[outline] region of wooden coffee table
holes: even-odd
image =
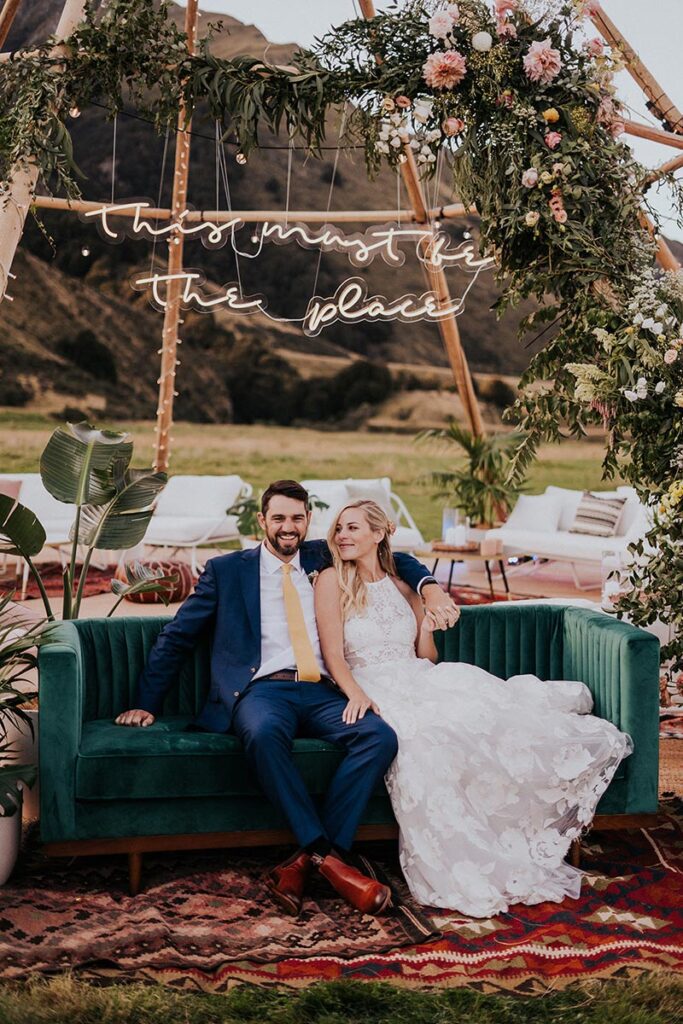
[[[428,548],[418,549],[413,552],[415,556],[427,559],[433,558],[432,574],[435,574],[439,561],[444,560],[450,563],[448,582],[448,589],[450,593],[455,563],[483,561],[485,566],[491,597],[495,596],[493,581],[490,564],[497,561],[506,595],[510,595],[510,590],[502,556],[483,556],[479,547],[462,549],[441,547],[437,548],[431,546]]]

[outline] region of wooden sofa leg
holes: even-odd
[[[128,852],[128,858],[129,880],[129,891],[131,896],[136,896],[139,892],[141,887],[142,865],[142,853],[138,852]]]
[[[570,849],[570,864],[576,868],[580,868],[581,850],[581,839],[576,839],[572,841]]]

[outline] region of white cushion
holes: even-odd
[[[404,526],[399,526],[391,538],[391,549],[401,551],[412,551],[424,545],[424,540],[419,530]]]
[[[308,491],[311,498],[316,498],[326,503],[329,507],[325,509],[313,508],[310,526],[306,536],[308,540],[326,539],[327,533],[335,515],[341,508],[349,502],[349,496],[345,483],[337,480],[306,480],[301,482],[303,487]]]
[[[545,493],[538,495],[519,495],[515,506],[502,529],[532,529],[544,533],[557,531],[562,509],[560,501],[555,495]]]
[[[566,531],[558,531],[554,533],[540,533],[536,530],[519,530],[502,527],[487,532],[487,539],[497,537],[503,541],[505,555],[518,554],[535,555],[551,559],[556,558],[578,561],[600,562],[604,551],[612,551],[625,554],[630,540],[625,537],[612,537],[606,538],[583,534],[573,534]]]
[[[395,514],[391,502],[391,490],[389,478],[379,478],[377,479],[347,479],[346,484],[350,501],[354,501],[366,499],[371,500],[380,506],[391,519]]]
[[[23,479],[19,497],[19,501],[33,511],[44,527],[53,523],[62,523],[66,521],[70,524],[75,520],[76,512],[76,507],[71,504],[59,501],[51,495],[45,487],[39,474],[29,474]]]
[[[168,546],[190,544],[206,539],[230,539],[238,537],[237,518],[233,516],[210,517],[198,516],[168,516],[155,513],[144,537],[145,544],[167,544]]]
[[[563,488],[552,485],[548,485],[545,492],[548,495],[554,495],[560,502],[561,506],[561,510],[558,527],[561,530],[569,530],[574,521],[577,509],[584,492],[582,491]],[[591,492],[599,497],[610,498],[618,496],[617,491],[593,491]]]
[[[157,515],[195,518],[199,515],[204,517],[221,516],[236,502],[244,484],[241,478],[236,475],[215,476],[203,475],[179,475],[170,478],[166,486],[157,499],[154,519]]]

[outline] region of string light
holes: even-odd
[[[245,165],[247,162],[247,157],[243,152],[239,151],[235,157],[236,162],[240,165]]]
[[[86,257],[90,256],[90,249],[86,246],[84,246],[81,250],[81,256]]]
[[[79,118],[81,115],[80,109],[76,106],[72,107],[69,112],[69,113],[72,118],[75,119]]]

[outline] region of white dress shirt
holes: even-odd
[[[296,669],[296,664],[287,622],[283,594],[283,562],[268,550],[264,542],[260,550],[261,651],[261,664],[253,678],[258,679],[278,671]],[[328,674],[323,661],[315,616],[313,587],[301,565],[299,551],[290,562],[292,569],[290,577],[300,598],[307,630],[321,673]]]

